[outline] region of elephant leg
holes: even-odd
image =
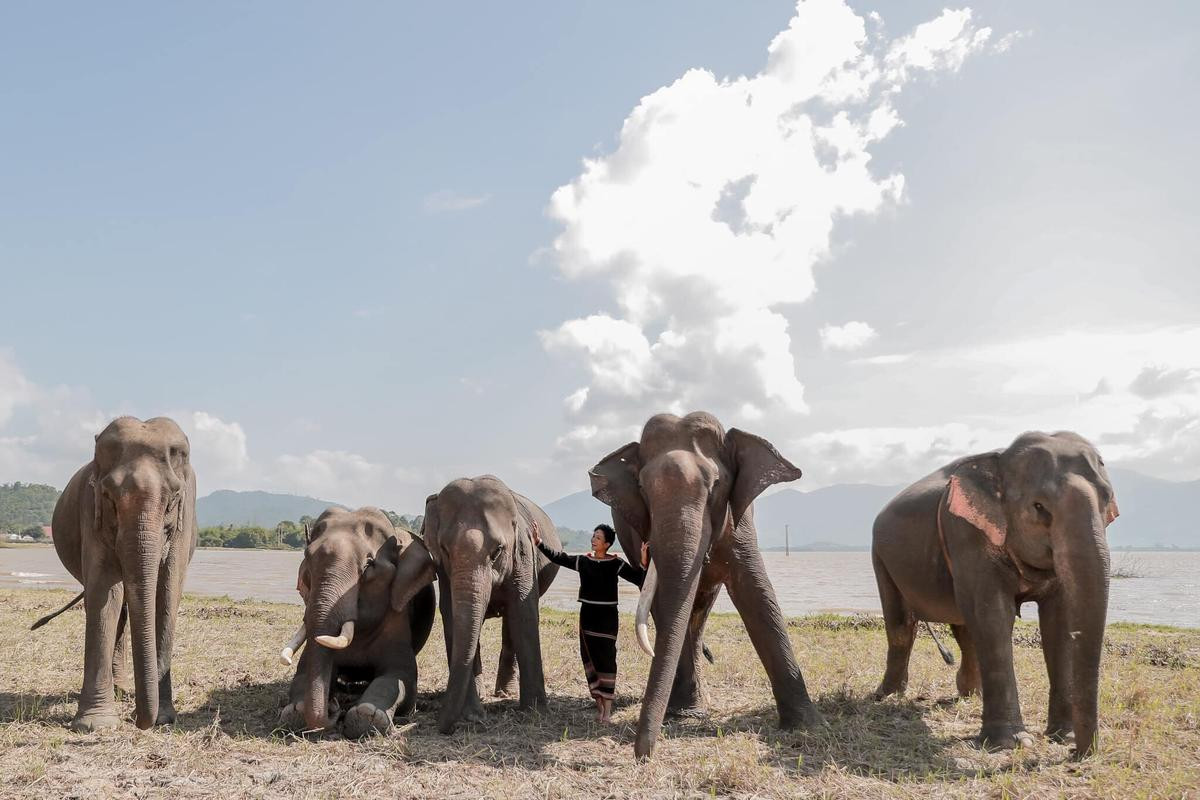
[[[1014,599],[999,585],[989,586],[990,565],[976,562],[974,571],[968,562],[957,568],[977,577],[976,581],[960,581],[956,586],[956,596],[977,655],[980,673],[983,704],[983,716],[979,742],[984,747],[1007,749],[1017,746],[1032,746],[1034,740],[1025,730],[1021,713],[1013,660],[1012,633],[1016,609]]]
[[[371,735],[388,735],[394,730],[393,711],[407,702],[411,705],[411,695],[415,686],[416,663],[410,647],[398,665],[389,669],[372,680],[356,703],[348,709],[342,721],[342,733],[347,738],[355,739]]]
[[[86,732],[118,726],[119,719],[114,697],[112,666],[119,618],[124,598],[124,586],[112,576],[116,571],[105,569],[103,563],[90,567],[85,590],[86,627],[85,632],[84,679],[76,714],[71,724],[71,729],[78,732]]]
[[[1071,684],[1070,653],[1071,637],[1061,597],[1056,594],[1038,601],[1039,624],[1044,657],[1047,667],[1050,689],[1049,693],[1048,720],[1045,732],[1048,737],[1057,742],[1066,742],[1074,736],[1072,713],[1070,704]]]
[[[133,679],[126,652],[127,646],[127,632],[128,608],[123,604],[118,617],[112,664],[113,683],[118,696],[131,693],[133,688]]]
[[[735,559],[731,566],[726,585],[729,594],[742,619],[756,651],[767,672],[776,702],[782,728],[813,727],[825,724],[822,716],[810,699],[801,671],[796,661],[783,616],[757,546],[756,537],[747,540],[739,539],[733,544]]]
[[[981,693],[981,678],[978,657],[969,631],[964,625],[951,625],[952,634],[959,646],[961,655],[959,668],[956,675],[956,685],[959,697],[964,698]]]
[[[502,626],[502,642],[498,665],[495,689],[495,697],[511,697],[517,694],[518,687],[516,650],[513,645],[513,636],[506,617],[505,622]]]
[[[503,619],[505,639],[512,642],[518,666],[520,705],[522,709],[546,709],[548,705],[546,693],[540,644],[538,595],[535,588],[531,587],[524,597],[515,597],[515,602]]]
[[[703,631],[708,617],[721,589],[720,582],[710,587],[700,587],[690,613],[684,645],[668,702],[667,717],[702,717],[706,711],[706,703],[699,675]]]
[[[882,608],[888,645],[885,673],[873,696],[877,701],[892,694],[902,695],[907,688],[910,657],[915,639],[916,619],[907,607],[898,588],[882,563],[873,556],[873,562]]]

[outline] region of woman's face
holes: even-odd
[[[593,551],[599,554],[603,554],[608,549],[608,544],[603,532],[599,530],[594,530],[591,542]]]

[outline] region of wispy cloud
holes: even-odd
[[[476,208],[485,204],[491,199],[489,194],[465,194],[449,190],[440,190],[425,197],[423,203],[426,212],[435,214],[440,213],[460,212]]]
[[[869,324],[859,321],[852,321],[840,326],[826,325],[819,330],[819,337],[823,348],[827,350],[836,350],[849,351],[859,349],[866,345],[877,337],[877,333]]]

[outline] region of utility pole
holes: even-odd
[[[785,524],[785,556],[790,556],[790,534],[789,525]]]

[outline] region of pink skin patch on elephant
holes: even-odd
[[[947,509],[951,514],[961,518],[984,533],[990,543],[999,548],[1003,548],[1006,538],[1006,530],[1003,522],[997,522],[980,504],[979,492],[966,490],[957,476],[951,476],[949,483],[949,493]]]
[[[1106,510],[1106,520],[1105,524],[1106,526],[1112,523],[1120,514],[1115,498],[1114,498],[1109,501]]]

